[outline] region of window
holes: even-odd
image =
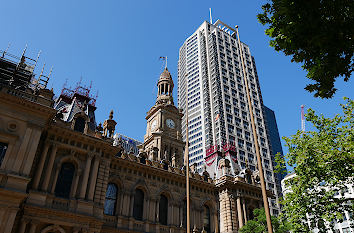
[[[247,173],[246,175],[246,179],[249,184],[252,184],[252,181],[251,174]]]
[[[7,147],[8,149],[8,144],[0,142],[0,165],[1,165],[6,153]]]
[[[159,206],[159,222],[164,225],[167,225],[168,207],[168,200],[166,196],[165,195],[161,195],[160,197]]]
[[[208,206],[204,205],[204,211],[203,224],[204,230],[208,233],[212,232],[210,230],[211,226],[210,213],[210,208]]]
[[[143,215],[144,199],[144,192],[140,189],[136,189],[134,197],[133,215],[134,218],[138,220],[142,220]]]
[[[113,216],[114,214],[115,216],[115,208],[117,200],[117,187],[115,184],[111,183],[109,183],[107,187],[106,195],[105,199],[104,208],[104,214]]]
[[[349,227],[344,228],[342,229],[343,233],[350,233],[350,231]]]
[[[77,117],[75,122],[74,129],[75,131],[82,132],[83,134],[85,127],[85,119],[81,117]]]
[[[75,170],[75,166],[71,163],[63,163],[57,180],[55,191],[55,195],[58,197],[69,198],[70,193],[71,189],[72,182]]]

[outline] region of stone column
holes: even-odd
[[[244,223],[243,225],[243,216],[241,206],[241,198],[239,195],[237,198],[237,212],[239,225],[239,229],[243,227]]]
[[[85,199],[87,187],[88,180],[90,171],[91,163],[93,156],[93,154],[89,153],[87,157],[86,164],[84,172],[84,175],[82,181],[80,193],[79,197],[82,199]]]
[[[130,195],[129,210],[129,215],[127,216],[133,216],[133,210],[134,196],[132,192]]]
[[[93,201],[95,187],[98,173],[98,170],[100,158],[97,156],[96,155],[94,162],[92,171],[92,175],[90,180],[89,187],[88,199],[91,201]]]
[[[7,211],[4,211],[5,216],[3,217],[6,218],[7,216],[7,220],[5,224],[5,228],[4,233],[11,233],[14,226],[14,223],[17,212],[17,209],[11,209]]]
[[[33,186],[32,184],[33,189],[38,189],[38,187],[42,173],[45,161],[46,161],[48,150],[50,145],[49,143],[45,143],[45,146],[41,155],[40,158],[39,164],[33,181]]]
[[[27,175],[29,175],[30,172],[32,167],[34,158],[37,150],[38,144],[42,131],[42,130],[35,126],[32,131],[30,142],[27,149],[26,157],[23,162],[22,174]]]
[[[21,219],[21,223],[18,233],[25,233],[26,227],[29,221],[30,220],[25,219]]]
[[[32,220],[30,228],[28,233],[35,233],[36,231],[36,230],[38,223],[37,222],[33,222]]]
[[[156,212],[156,222],[160,222],[160,218],[159,207],[159,197],[156,201],[156,208],[155,206]]]
[[[178,226],[183,226],[183,208],[184,202],[179,208],[179,223],[177,224],[181,224]]]
[[[219,223],[217,215],[217,211],[215,209],[215,212],[213,216],[214,222],[214,223],[213,226],[214,224],[215,233],[218,233],[219,231]]]
[[[123,215],[124,217],[125,213],[126,197],[124,190],[122,190],[121,195],[120,207],[119,211],[120,215]]]
[[[147,199],[146,205],[146,209],[147,211],[146,212],[147,214],[145,219],[148,220],[149,220],[150,212],[149,214],[150,210],[150,199]]]
[[[83,169],[78,169],[75,176],[73,184],[73,188],[70,196],[73,198],[77,197],[76,196],[77,189],[80,176],[81,176],[82,170]]]
[[[169,213],[168,224],[173,225],[174,225],[174,206],[175,205],[171,204],[169,209]]]
[[[53,144],[51,153],[47,166],[46,173],[44,178],[45,178],[42,185],[42,189],[43,191],[47,191],[51,175],[51,174],[53,167],[55,159],[55,158],[57,151],[57,145],[55,144]]]
[[[146,220],[148,216],[148,197],[147,199],[145,195],[143,205],[143,220]]]
[[[244,224],[248,223],[247,222],[247,217],[246,206],[246,202],[244,198],[242,201],[243,212],[244,220]]]
[[[29,141],[31,140],[32,128],[27,128],[23,137],[23,139],[19,148],[18,151],[15,161],[14,166],[13,164],[12,170],[17,173],[18,172],[20,171],[20,168],[22,164],[25,157],[25,154],[28,148]]]
[[[52,194],[54,194],[55,189],[56,185],[57,181],[56,183],[59,173],[60,167],[58,167],[54,170],[56,170],[53,181],[51,191]]]
[[[157,221],[156,220],[156,201],[155,199],[151,199],[150,204],[151,210],[150,215],[151,213],[150,220],[153,222]]]

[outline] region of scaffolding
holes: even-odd
[[[91,94],[92,85],[92,81],[90,84],[91,85],[87,87],[87,86],[82,85],[82,79],[79,79],[81,80],[77,83],[75,88],[67,87],[67,82],[64,83],[60,96],[63,100],[66,100],[66,102],[70,102],[75,96],[78,97],[80,97],[87,101],[87,104],[92,106],[95,107],[96,101],[98,97],[98,91],[95,96]]]
[[[6,50],[0,50],[0,85],[10,86],[16,89],[25,90],[29,88],[35,91],[47,88],[48,83],[52,72],[52,67],[48,75],[44,75],[44,71],[45,63],[40,74],[37,79],[34,73],[41,52],[39,52],[36,59],[31,58],[26,55],[27,45],[24,49],[21,56],[19,57],[12,54],[8,53],[9,45]]]

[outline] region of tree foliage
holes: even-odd
[[[292,55],[292,62],[302,63],[304,68],[307,72],[307,77],[315,82],[306,86],[306,90],[310,92],[315,92],[315,97],[327,98],[331,98],[336,91],[334,84],[336,78],[343,76],[345,81],[348,81],[354,68],[354,59],[353,55],[354,51],[354,0],[271,0],[270,2],[262,6],[263,13],[259,14],[257,19],[264,25],[269,25],[265,32],[271,38],[270,45],[277,51],[283,51],[285,55]]]
[[[306,115],[306,120],[312,123],[315,129],[314,131],[298,132],[294,135],[290,137],[283,137],[289,150],[285,156],[289,165],[294,167],[295,176],[285,182],[291,192],[285,194],[283,202],[283,213],[286,219],[291,223],[294,232],[308,232],[309,229],[318,228],[320,232],[328,232],[328,229],[333,229],[334,221],[342,221],[344,211],[354,212],[354,204],[353,199],[343,195],[347,190],[347,185],[353,185],[354,181],[354,101],[345,98],[346,103],[341,105],[343,112],[342,116],[338,114],[333,118],[327,118],[322,115],[318,116],[311,108]],[[281,157],[277,156],[278,163],[284,166],[284,162]]]
[[[267,229],[267,224],[265,212],[264,208],[262,209],[256,209],[253,211],[255,218],[252,220],[247,221],[247,223],[240,229],[240,233],[264,233],[268,232]],[[275,233],[284,233],[289,232],[289,225],[287,224],[279,218],[275,217],[276,216],[271,216],[273,231]]]

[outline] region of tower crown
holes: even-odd
[[[170,73],[166,67],[162,73],[161,74],[157,84],[158,88],[157,100],[156,103],[162,103],[173,104],[173,98],[172,96],[174,84],[173,83],[172,77]]]

